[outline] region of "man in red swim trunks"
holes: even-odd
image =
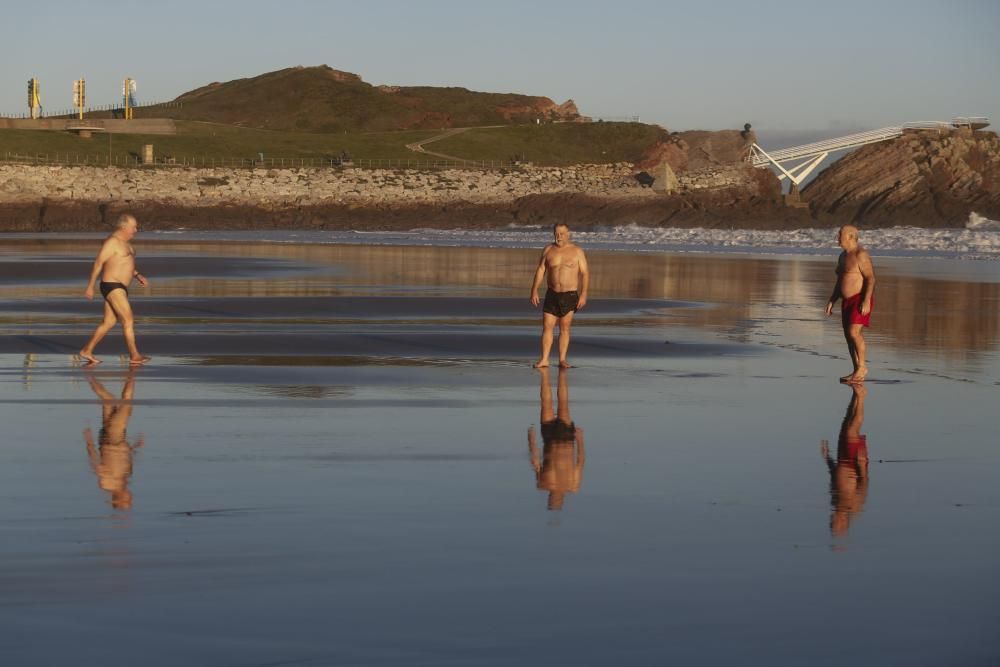
[[[530,290],[530,303],[537,308],[540,302],[538,291],[547,274],[547,289],[543,307],[543,327],[540,359],[534,364],[534,368],[544,368],[549,366],[549,356],[554,337],[555,325],[559,325],[559,368],[570,368],[567,358],[570,339],[570,329],[574,313],[586,306],[589,284],[589,269],[584,251],[570,241],[570,231],[567,224],[560,223],[553,226],[554,242],[546,246],[542,253]]]
[[[861,329],[870,325],[875,279],[871,258],[868,252],[859,244],[857,227],[846,225],[840,228],[838,235],[838,243],[843,249],[838,261],[836,283],[826,307],[826,315],[831,315],[837,298],[842,299],[842,326],[854,368],[852,373],[841,378],[842,382],[852,383],[863,382],[868,373],[866,362],[866,346]]]

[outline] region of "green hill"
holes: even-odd
[[[135,109],[135,117],[164,117],[182,120],[198,120],[265,129],[329,133],[336,132],[411,130],[526,123],[542,120],[570,120],[580,117],[572,100],[560,106],[548,98],[514,94],[477,92],[455,87],[414,87],[372,86],[354,74],[338,71],[324,65],[316,67],[296,67],[223,83],[213,83],[180,95],[172,103]]]
[[[254,160],[263,152],[266,158],[287,159],[328,160],[345,151],[351,154],[360,166],[368,166],[368,160],[422,163],[441,159],[430,155],[420,155],[407,149],[405,145],[438,135],[438,131],[314,133],[263,130],[202,122],[178,121],[178,133],[173,135],[113,134],[84,139],[70,133],[32,130],[0,130],[0,161],[13,155],[106,164],[109,148],[119,164],[139,155],[143,144],[153,144],[157,158],[168,156],[178,161],[197,160],[199,164],[211,164],[213,160]],[[427,147],[466,160],[508,162],[517,155],[539,165],[556,165],[634,161],[666,132],[657,126],[632,123],[557,124],[474,129],[432,144]]]
[[[559,106],[548,98],[515,94],[485,93],[454,87],[373,87],[356,75],[321,66],[291,68],[224,83],[213,83],[180,95],[173,103],[135,108],[134,118],[170,118],[177,121],[177,135],[101,134],[86,140],[65,132],[34,130],[0,130],[0,160],[11,154],[97,163],[123,163],[139,155],[143,144],[153,144],[156,157],[201,164],[256,160],[262,152],[267,159],[324,161],[347,152],[362,166],[385,166],[384,161],[422,163],[438,161],[442,158],[412,151],[405,146],[439,135],[442,129],[473,128],[426,145],[428,151],[468,161],[509,162],[516,157],[541,165],[636,161],[649,149],[668,136],[659,126],[636,123],[566,122],[583,120],[571,100]],[[89,118],[108,117],[111,111],[88,113]]]

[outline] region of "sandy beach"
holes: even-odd
[[[170,239],[137,238],[138,264],[152,285],[131,288],[139,346],[154,362],[129,370],[118,329],[96,351],[105,363],[85,369],[71,359],[100,318],[101,304],[81,296],[98,241],[44,236],[0,239],[0,416],[3,420],[0,603],[5,663],[20,665],[305,665],[716,664],[989,665],[1000,660],[997,551],[1000,547],[1000,451],[995,444],[1000,376],[1000,262],[875,256],[878,302],[868,338],[871,373],[861,396],[836,380],[850,369],[838,320],[822,316],[837,255],[591,252],[591,304],[576,321],[569,372],[534,371],[539,316],[526,299],[538,249],[311,244],[189,240],[182,234]],[[547,399],[566,410],[579,441],[541,428]]]

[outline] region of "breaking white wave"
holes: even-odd
[[[812,228],[780,231],[762,230],[652,228],[635,225],[625,225],[590,231],[573,231],[574,240],[588,247],[640,251],[718,252],[718,251],[786,254],[795,253],[813,254],[837,249],[835,228]],[[928,229],[912,227],[894,228],[862,231],[862,242],[874,255],[915,255],[1000,260],[1000,235],[990,227],[958,229]],[[396,238],[407,236],[412,243],[455,243],[463,245],[536,246],[551,240],[551,231],[546,227],[512,227],[499,230],[446,230],[418,229],[405,234],[385,233]]]
[[[725,252],[763,254],[826,254],[837,249],[835,228],[809,228],[784,231],[692,228],[653,228],[630,224],[596,229],[591,231],[573,230],[574,240],[588,248],[640,252]],[[552,240],[549,226],[513,226],[497,229],[415,229],[403,232],[375,231],[205,231],[183,230],[153,232],[153,236],[164,235],[174,239],[213,241],[260,241],[276,243],[327,243],[381,245],[425,245],[499,247],[539,247]],[[861,229],[862,244],[875,256],[916,256],[1000,261],[1000,223],[973,213],[964,229],[929,229],[913,227],[898,227],[886,229]]]
[[[975,212],[971,212],[968,220],[966,224],[966,229],[985,231],[1000,231],[1000,221],[992,220],[980,215]]]

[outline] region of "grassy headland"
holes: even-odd
[[[99,134],[86,140],[67,132],[32,130],[0,130],[0,160],[9,153],[28,156],[79,156],[90,155],[92,162],[106,163],[110,144],[112,154],[120,158],[140,154],[142,144],[153,144],[156,157],[170,156],[178,160],[198,158],[257,159],[260,152],[267,158],[330,159],[347,150],[356,160],[431,161],[437,158],[409,151],[405,145],[437,135],[439,131],[419,130],[408,131],[319,133],[266,130],[195,121],[177,121],[177,135],[115,134],[111,136]],[[634,123],[565,123],[542,125],[527,125],[473,129],[427,146],[431,149],[468,160],[507,161],[520,154],[535,164],[556,165],[633,161],[665,134],[661,127]]]

